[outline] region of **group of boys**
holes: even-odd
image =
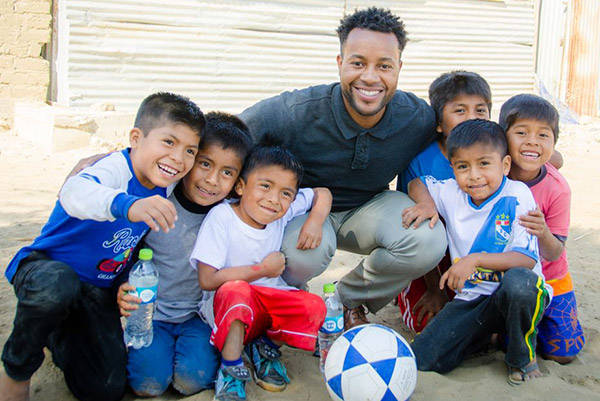
[[[542,375],[536,365],[536,340],[544,356],[565,364],[574,358],[584,344],[564,248],[569,226],[570,192],[567,183],[550,162],[558,134],[558,113],[548,102],[534,95],[516,95],[502,106],[499,125],[490,121],[491,93],[486,81],[475,73],[456,71],[441,75],[430,87],[430,106],[413,95],[396,89],[406,35],[402,22],[387,10],[372,8],[346,16],[338,30],[341,48],[338,63],[341,82],[282,94],[249,108],[238,117],[216,111],[204,116],[195,104],[182,96],[159,92],[143,100],[130,135],[131,148],[108,155],[67,180],[47,224],[33,244],[20,250],[6,269],[18,299],[13,331],[4,347],[0,399],[28,399],[30,377],[42,365],[44,346],[50,348],[55,364],[63,370],[68,387],[81,400],[119,400],[127,383],[138,396],[160,396],[170,385],[185,396],[215,386],[215,400],[246,400],[245,384],[251,376],[242,359],[246,358],[256,382],[267,391],[282,391],[290,380],[280,358],[282,344],[312,351],[326,312],[322,299],[306,291],[306,282],[326,269],[337,248],[369,256],[338,282],[336,290],[344,306],[346,328],[368,322],[363,306],[375,313],[398,295],[405,323],[419,333],[412,344],[419,369],[447,372],[494,338],[505,347],[511,385]],[[154,340],[148,348],[125,350],[119,315],[128,316],[139,302],[126,278],[127,263],[140,245],[151,247],[160,277],[153,324]],[[440,216],[445,224],[451,266],[436,266],[447,247]],[[384,190],[399,172],[398,188],[405,192]]]

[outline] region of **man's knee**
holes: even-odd
[[[286,268],[281,276],[287,284],[298,287],[302,287],[311,279],[321,274],[326,270],[332,259],[335,252],[335,244],[322,244],[318,248],[310,250],[287,249],[282,251],[286,254]]]
[[[324,272],[327,268],[335,253],[337,244],[335,231],[330,220],[326,219],[322,227],[322,236],[321,243],[316,249],[303,250],[297,249],[298,238],[302,227],[308,216],[307,214],[293,218],[286,227],[284,234],[281,250],[286,255],[286,268],[282,275],[283,279],[290,285],[298,287],[304,286],[308,281]]]
[[[417,229],[406,229],[398,228],[404,232],[399,233],[399,239],[392,244],[388,250],[398,259],[402,261],[401,265],[404,273],[412,270],[414,277],[418,277],[428,272],[436,266],[442,258],[447,248],[447,240],[443,225],[438,222],[434,228],[430,229],[426,224],[422,225]]]

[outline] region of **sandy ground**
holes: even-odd
[[[598,257],[600,236],[600,120],[583,125],[563,127],[558,147],[565,157],[565,165],[561,171],[569,181],[573,194],[571,228],[568,244],[570,267],[576,288],[580,317],[587,339],[586,347],[571,365],[564,366],[548,361],[539,361],[544,377],[515,388],[507,384],[503,355],[500,351],[467,360],[462,366],[449,374],[419,373],[417,386],[411,400],[478,400],[482,399],[505,400],[600,400],[600,309],[596,310],[594,305],[600,305],[600,282],[594,257]],[[37,154],[35,145],[24,141],[9,133],[2,133],[0,148],[0,191],[4,194],[0,201],[0,266],[6,266],[13,254],[21,247],[30,243],[39,232],[46,220],[56,199],[57,191],[67,173],[79,158],[103,150],[98,148],[87,148],[44,156]],[[292,382],[283,393],[267,393],[252,383],[247,386],[249,400],[328,400],[329,396],[318,369],[318,360],[309,354],[291,349],[284,349],[284,360]],[[42,367],[33,377],[31,400],[75,400],[66,387],[60,372],[47,357]],[[11,330],[16,300],[12,288],[6,280],[0,280],[0,344],[4,344]],[[323,283],[337,279],[358,261],[358,256],[339,251],[328,271],[310,284],[314,292],[320,292]],[[389,305],[370,320],[393,327],[408,339],[413,336],[403,327],[396,308]],[[212,400],[213,391],[207,391],[184,399],[201,401]],[[176,391],[170,390],[158,400],[183,399]],[[124,400],[135,400],[129,391]]]

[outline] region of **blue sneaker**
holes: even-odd
[[[280,360],[281,352],[277,349],[270,346],[260,339],[256,339],[245,347],[244,354],[250,362],[253,372],[254,379],[259,386],[268,391],[275,392],[283,391],[290,381],[285,367]]]
[[[222,366],[219,370],[215,387],[215,395],[213,399],[215,401],[245,401],[246,399],[245,384],[250,378],[249,370],[243,366],[238,366],[228,367]]]

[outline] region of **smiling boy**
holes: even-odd
[[[452,370],[470,354],[488,342],[493,333],[505,331],[510,338],[505,360],[509,368],[509,383],[516,384],[541,375],[535,359],[536,327],[549,300],[540,265],[536,238],[525,230],[518,222],[517,217],[536,207],[532,194],[524,184],[507,179],[511,159],[507,152],[507,144],[502,128],[494,122],[478,119],[460,123],[451,133],[447,141],[447,151],[456,178],[439,181],[431,177],[416,178],[409,185],[409,195],[418,203],[412,208],[406,209],[403,214],[405,226],[418,225],[429,217],[432,225],[438,218],[438,212],[445,220],[450,252],[453,264],[442,276],[439,283],[440,289],[447,287],[457,292],[455,299],[448,303],[414,340],[412,346],[419,370],[431,370],[442,373]]]
[[[289,286],[280,276],[285,268],[285,256],[279,251],[285,226],[294,217],[311,210],[302,230],[298,248],[304,250],[314,249],[320,244],[322,222],[327,218],[331,205],[331,195],[326,188],[298,189],[303,172],[301,163],[290,151],[276,146],[259,146],[254,148],[248,156],[235,191],[240,197],[239,201],[222,203],[211,210],[200,230],[189,262],[197,269],[200,286],[205,290],[201,306],[202,315],[213,327],[211,342],[221,352],[222,360],[216,383],[215,401],[246,400],[245,383],[250,376],[242,361],[243,348],[254,371],[254,378],[260,386],[269,391],[282,391],[290,380],[280,359],[281,354],[279,347],[285,344],[313,352],[317,333],[324,320],[325,308],[323,301],[316,295]]]
[[[129,348],[127,370],[129,384],[136,395],[145,397],[162,395],[170,385],[181,394],[188,395],[213,387],[220,361],[217,352],[209,343],[212,328],[200,318],[198,305],[202,298],[202,291],[198,284],[196,271],[189,266],[189,258],[193,249],[199,229],[207,213],[217,204],[229,195],[238,178],[245,158],[252,145],[252,139],[245,124],[236,117],[225,112],[208,112],[206,116],[206,123],[193,169],[177,184],[169,199],[176,208],[178,219],[176,227],[168,232],[149,232],[142,244],[154,250],[153,261],[160,277],[153,320],[154,341],[148,346],[139,349]],[[126,283],[120,287],[117,300],[123,315],[128,317],[131,310],[136,309],[139,298],[127,294],[135,288]]]
[[[538,339],[543,357],[551,359],[562,364],[571,362],[584,346],[585,340],[582,328],[577,316],[577,305],[571,276],[569,272],[567,254],[565,245],[569,230],[571,191],[566,180],[550,162],[559,132],[559,113],[546,99],[530,94],[522,94],[510,98],[503,106],[500,113],[500,124],[506,131],[509,152],[512,159],[512,163],[509,178],[523,182],[531,189],[538,207],[518,217],[528,232],[538,238],[544,276],[554,291],[552,301],[546,310],[539,326]]]
[[[13,286],[18,299],[13,331],[5,344],[2,359],[5,369],[0,381],[0,399],[28,399],[30,378],[44,360],[44,345],[51,349],[54,362],[64,373],[67,385],[77,398],[85,400],[117,400],[122,397],[125,387],[126,354],[118,309],[111,286],[129,258],[133,249],[149,228],[167,231],[174,227],[177,215],[174,205],[166,199],[168,188],[192,169],[205,119],[199,108],[187,98],[169,93],[158,93],[149,96],[142,102],[130,135],[131,148],[110,154],[66,181],[48,221],[32,244],[19,250],[6,269],[6,276]]]

